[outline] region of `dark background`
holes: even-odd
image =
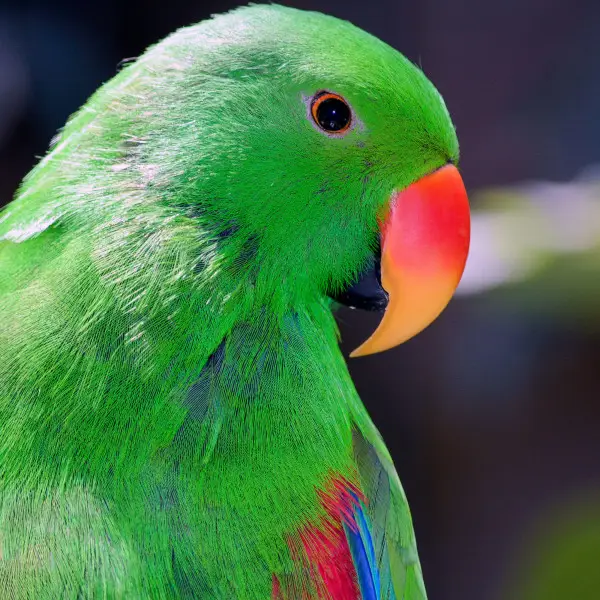
[[[599,600],[598,561],[600,557],[600,517],[595,495],[600,489],[600,334],[588,320],[570,321],[557,312],[520,309],[519,302],[495,300],[493,293],[460,296],[433,326],[409,343],[386,353],[349,362],[358,388],[393,455],[413,510],[422,564],[431,600],[475,600],[528,599]],[[600,162],[600,3],[595,0],[295,0],[287,4],[329,13],[349,20],[387,41],[423,67],[445,98],[456,125],[462,149],[461,168],[469,191],[536,179],[567,182],[588,166]],[[0,206],[8,202],[22,178],[44,152],[52,135],[100,84],[112,76],[120,59],[135,56],[173,30],[236,6],[237,2],[172,0],[167,3],[107,0],[100,3],[72,0],[0,1]],[[358,345],[376,326],[378,316],[342,310],[340,318],[346,353]],[[548,292],[534,287],[534,298],[543,307]]]

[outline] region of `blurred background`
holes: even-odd
[[[431,600],[598,600],[600,596],[600,317],[600,167],[600,14],[598,0],[369,0],[289,0],[288,4],[346,18],[393,45],[421,66],[443,94],[457,127],[462,149],[461,167],[474,206],[472,254],[458,296],[436,324],[408,343],[388,353],[349,361],[358,388],[393,455],[412,507],[423,568]],[[85,3],[80,0],[0,0],[0,206],[9,202],[20,180],[45,151],[53,134],[101,83],[112,77],[121,59],[135,56],[173,30],[238,5],[231,0],[171,0],[163,5],[138,0]],[[378,316],[342,310],[339,316],[346,354],[375,329]]]

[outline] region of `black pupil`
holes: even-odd
[[[349,106],[344,102],[337,98],[329,98],[322,101],[317,108],[316,113],[317,121],[321,128],[327,131],[334,132],[342,130],[346,128],[351,118],[351,114]]]

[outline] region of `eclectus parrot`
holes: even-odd
[[[180,30],[153,47],[100,88],[69,121],[0,216],[0,587],[3,599],[418,600],[426,598],[409,509],[392,460],[358,396],[338,345],[338,332],[332,313],[338,301],[357,307],[386,309],[378,329],[354,354],[375,353],[401,343],[428,325],[447,304],[461,276],[469,245],[469,204],[457,167],[458,143],[443,99],[419,69],[392,48],[350,24],[325,15],[275,6],[250,6]]]

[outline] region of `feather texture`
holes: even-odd
[[[345,528],[361,592],[361,596],[363,600],[380,600],[379,566],[376,564],[370,529],[366,521],[362,506],[357,504],[354,515],[356,524],[355,529],[347,525]]]

